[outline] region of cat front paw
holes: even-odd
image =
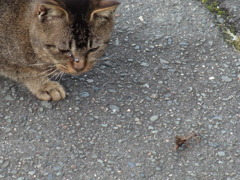
[[[58,101],[64,99],[66,97],[66,93],[64,89],[59,83],[51,81],[48,82],[40,87],[40,89],[35,93],[37,94],[35,94],[38,99],[45,101],[50,101],[50,100],[54,101]]]
[[[51,81],[47,82],[42,85],[40,85],[36,82],[31,82],[26,83],[27,86],[32,93],[39,99],[43,101],[58,101],[64,99],[66,97],[66,93],[64,89],[59,83]]]

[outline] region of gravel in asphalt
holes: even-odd
[[[0,79],[0,178],[4,180],[27,180],[32,179],[55,180],[133,180],[145,179],[150,180],[240,180],[240,173],[240,85],[240,54],[224,41],[222,35],[214,21],[214,17],[199,1],[193,0],[122,0],[121,5],[116,13],[117,22],[111,43],[106,54],[92,71],[80,76],[66,76],[60,81],[66,88],[68,95],[65,100],[58,102],[41,102],[34,97],[21,85],[4,78]],[[186,148],[175,149],[175,135],[186,136],[194,132],[201,137],[201,143],[191,140]],[[227,3],[232,6],[236,4]]]

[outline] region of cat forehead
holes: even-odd
[[[82,19],[79,19],[75,20],[71,26],[71,35],[75,43],[77,48],[82,48],[87,46],[89,40],[91,40],[91,32],[89,28],[89,27],[86,22],[81,20]]]
[[[66,10],[72,14],[75,15],[86,15],[90,7],[90,4],[92,0],[62,0]]]
[[[95,2],[99,2],[102,0],[38,0],[34,2],[33,3],[37,5],[37,7],[42,4],[46,4],[52,6],[59,7],[60,9],[64,9],[67,13],[76,16],[86,16],[91,9],[93,9],[94,5],[98,3]]]
[[[92,47],[93,44],[100,43],[102,42],[98,37],[94,36],[91,31],[85,28],[87,27],[82,27],[76,26],[75,28],[71,28],[71,30],[67,32],[67,36],[61,36],[61,32],[60,35],[62,38],[61,37],[58,41],[59,45],[69,49],[73,49],[72,48],[74,49],[72,50],[81,49]]]
[[[76,49],[83,48],[88,46],[88,42],[91,41],[91,31],[90,33],[88,22],[86,21],[86,17],[90,8],[90,4],[92,0],[62,0],[63,2],[64,8],[68,13],[72,15],[71,33],[73,40],[72,44]]]

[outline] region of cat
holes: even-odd
[[[109,41],[114,24],[114,12],[120,3],[115,0],[0,0],[0,74],[23,84],[39,99],[45,101],[58,101],[66,98],[66,93],[63,87],[57,82],[51,80],[50,76],[61,76],[65,73],[76,75],[89,71],[95,63],[97,58],[103,55],[105,49]]]

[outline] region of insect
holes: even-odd
[[[190,134],[192,135],[186,136],[176,136],[175,139],[175,145],[176,143],[175,147],[175,151],[176,150],[183,146],[184,145],[186,145],[188,140],[192,138],[196,140],[199,144],[200,140],[200,138],[198,134],[194,133]]]

